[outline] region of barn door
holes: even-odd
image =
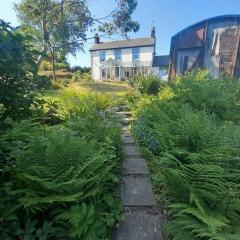
[[[223,32],[221,33],[220,38],[220,46],[219,50],[220,60],[219,67],[220,73],[224,73],[233,76],[237,54],[239,42],[239,29],[237,28],[228,28]]]

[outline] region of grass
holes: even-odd
[[[56,99],[62,92],[67,91],[71,91],[78,92],[83,94],[96,93],[106,93],[112,95],[118,96],[122,96],[126,94],[127,93],[134,91],[133,90],[128,84],[123,82],[119,83],[111,82],[81,82],[79,83],[70,83],[68,86],[58,90],[48,90],[44,92],[44,97],[54,99]]]
[[[128,85],[127,83],[122,83],[104,82],[81,82],[83,83],[78,83],[71,86],[71,88],[73,88],[76,90],[78,90],[83,93],[95,93],[93,92],[100,93],[110,93],[118,95],[120,95],[128,92],[132,90],[131,89]]]

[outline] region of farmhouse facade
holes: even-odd
[[[183,30],[172,37],[170,54],[169,77],[170,80],[189,71],[195,70],[199,68],[205,68],[215,77],[219,77],[220,75],[225,74],[238,78],[240,77],[240,51],[239,47],[240,37],[240,15],[226,15],[208,19],[195,24]]]
[[[145,75],[153,74],[157,75],[161,75],[163,73],[163,69],[168,66],[168,56],[156,56],[156,44],[155,29],[153,28],[151,33],[151,37],[107,42],[100,42],[100,38],[96,33],[95,38],[95,43],[90,50],[91,56],[92,78],[98,81],[110,79],[111,80],[124,80],[140,74]]]

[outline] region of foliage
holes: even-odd
[[[80,81],[84,82],[88,82],[93,81],[91,74],[92,73],[85,72],[81,73],[80,71],[77,71],[73,73],[73,75],[72,80],[76,82]]]
[[[132,16],[132,15],[135,10],[137,6],[137,0],[118,0],[118,7],[111,15],[112,19],[113,20],[109,22],[105,22],[99,26],[99,30],[106,33],[110,35],[120,31],[121,34],[127,36],[127,33],[133,31],[131,32],[136,32],[140,29],[140,25],[138,21],[133,21]]]
[[[2,120],[8,117],[15,119],[21,119],[31,114],[31,108],[33,104],[37,104],[34,97],[33,91],[37,84],[33,81],[36,77],[36,66],[34,57],[37,53],[31,49],[31,47],[28,42],[32,39],[28,36],[24,36],[15,29],[11,28],[10,25],[1,20],[0,21],[0,81],[0,117]]]
[[[91,94],[83,95],[78,92],[79,91],[69,90],[64,90],[59,97],[59,114],[65,118],[75,117],[75,116],[87,114],[94,112],[102,112],[107,109],[111,109],[112,106],[113,108],[114,101],[113,97],[110,96],[106,94]]]
[[[0,214],[1,218],[0,239],[78,239],[111,239],[111,228],[120,220],[122,208],[115,192],[119,179],[120,162],[121,158],[121,132],[115,116],[111,111],[110,104],[111,100],[104,96],[81,96],[70,93],[64,93],[59,100],[59,113],[64,121],[61,125],[48,126],[39,124],[30,120],[12,124],[12,128],[1,137],[0,148],[8,162],[0,167]],[[81,104],[79,106],[72,104],[74,101]]]
[[[231,240],[240,238],[239,226],[240,222],[240,191],[239,187],[240,181],[240,167],[239,163],[240,149],[239,98],[240,84],[229,79],[212,79],[204,72],[197,72],[182,77],[176,82],[164,87],[157,97],[144,97],[137,104],[134,112],[137,119],[133,127],[134,134],[145,153],[151,159],[150,164],[153,175],[154,187],[158,194],[165,196],[165,202],[169,211],[169,223],[165,226],[170,239],[177,240],[184,239],[195,240]]]
[[[86,73],[90,73],[91,72],[91,68],[89,67],[74,66],[70,68],[72,69],[71,70],[74,74],[75,72]]]
[[[73,75],[72,73],[67,71],[63,69],[64,70],[58,70],[55,72],[56,78],[56,80],[65,79],[71,79]],[[51,71],[41,71],[40,70],[39,75],[44,77],[51,78],[53,77],[53,72]]]
[[[142,75],[138,75],[140,76],[136,76],[131,79],[130,80],[130,85],[136,89],[136,90],[142,94],[155,95],[159,92],[160,88],[164,83],[157,77],[152,75],[148,76]]]
[[[22,0],[20,3],[15,5],[19,18],[23,25],[28,25],[37,30],[40,34],[37,35],[39,36],[38,43],[42,45],[43,53],[48,53],[46,52],[52,50],[56,51],[64,56],[68,53],[74,54],[77,50],[82,49],[82,42],[86,37],[86,32],[92,23],[91,15],[87,5],[86,5],[84,1],[63,1],[61,2],[57,0],[42,0],[38,1],[28,0]]]
[[[56,55],[61,55],[64,59],[68,53],[75,55],[78,50],[83,50],[83,43],[87,40],[86,33],[89,29],[89,28],[95,24],[101,24],[100,30],[111,34],[115,33],[120,30],[121,33],[125,34],[131,31],[135,32],[139,30],[139,24],[132,20],[132,15],[137,5],[137,0],[117,0],[117,7],[106,19],[111,21],[107,22],[103,21],[103,18],[95,19],[92,15],[88,5],[89,5],[87,1],[68,0],[64,1],[56,0],[40,0],[36,1],[32,0],[21,0],[19,4],[15,4],[15,8],[22,24],[26,30],[31,30],[37,41],[39,48],[41,48],[41,54],[38,59],[40,63],[46,55],[51,56],[52,62],[56,61]],[[109,31],[109,26],[115,31]]]
[[[54,70],[52,68],[52,63],[48,61],[43,61],[40,65],[39,70],[42,71],[50,71]],[[57,63],[59,62],[55,63],[55,70],[68,70],[70,69],[69,64],[65,63]]]

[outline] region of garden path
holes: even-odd
[[[123,163],[123,173],[120,192],[124,208],[124,221],[120,223],[120,225],[115,234],[114,238],[117,240],[159,240],[163,239],[161,231],[161,223],[151,183],[149,177],[149,173],[146,161],[141,155],[140,151],[129,130],[129,123],[131,120],[131,112],[117,112],[122,117],[123,127],[123,133],[122,138],[124,146],[123,148],[125,156]]]

